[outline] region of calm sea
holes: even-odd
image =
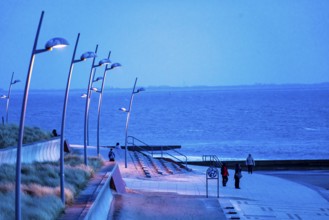
[[[257,159],[329,159],[329,86],[295,86],[291,87],[283,86],[262,87],[252,86],[239,88],[229,87],[223,88],[192,88],[174,89],[170,88],[158,89],[151,88],[135,95],[129,125],[129,134],[141,140],[150,145],[182,145],[181,152],[187,155],[200,157],[204,154],[213,154],[224,160],[235,159],[244,159],[250,153]],[[126,113],[117,110],[122,107],[128,108],[131,90],[111,90],[104,92],[101,119],[101,145],[114,145],[118,141],[124,146]],[[26,126],[36,126],[49,131],[56,129],[60,132],[60,127],[64,95],[64,91],[31,91],[29,97],[26,116]],[[70,94],[68,106],[66,129],[66,136],[71,144],[83,144],[83,135],[85,100],[79,96],[85,91],[72,90]],[[10,101],[9,114],[9,122],[19,124],[22,96],[22,92],[13,91]],[[96,145],[96,133],[98,93],[94,93],[91,98],[90,115],[90,145]],[[0,114],[5,116],[5,100],[0,100]]]

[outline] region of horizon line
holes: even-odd
[[[151,86],[153,85],[147,86],[138,86],[141,87],[152,89],[183,89],[190,88],[188,89],[209,88],[207,89],[216,88],[244,88],[259,87],[257,88],[264,87],[262,88],[269,87],[287,87],[292,86],[290,87],[305,86],[329,86],[329,82],[321,82],[317,83],[258,83],[250,84],[228,85],[204,85],[182,86],[173,86],[169,85]],[[130,87],[117,87],[109,86],[104,88],[104,89],[109,90],[129,90],[132,88]],[[31,89],[31,91],[42,91],[40,90],[49,91],[58,91],[65,90],[65,88],[61,88],[37,89],[33,88],[35,89]],[[85,90],[85,88],[72,88],[71,91],[78,90]],[[0,91],[6,91],[5,89],[1,88],[0,87]],[[21,91],[24,89],[16,89],[16,91]]]

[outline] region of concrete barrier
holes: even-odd
[[[98,186],[99,188],[98,192],[94,193],[95,198],[91,206],[87,211],[87,215],[83,218],[86,220],[103,219],[107,219],[108,214],[110,210],[113,197],[111,186],[115,188],[115,190],[119,193],[125,193],[125,187],[124,182],[122,179],[120,171],[118,165],[116,164],[112,171],[107,173],[104,177],[105,181],[104,181]]]
[[[111,206],[112,201],[114,197],[113,192],[119,193],[121,194],[126,192],[125,183],[122,178],[119,167],[116,163],[112,162],[106,162],[105,166],[89,181],[88,186],[84,190],[80,192],[74,203],[65,209],[65,213],[58,220],[84,219],[88,220],[99,219],[107,219]]]
[[[111,190],[110,187],[111,175],[112,174],[108,173],[104,176],[105,180],[104,182],[100,184],[100,190],[99,190],[95,199],[92,203],[91,207],[89,208],[85,217],[84,218],[85,220],[102,219],[107,219],[107,218],[111,205],[110,205],[113,199],[113,195]]]
[[[37,142],[30,144],[23,145],[22,150],[22,155],[21,159],[22,163],[44,162],[47,161],[58,161],[60,157],[60,138],[55,138],[50,140]],[[5,149],[1,149],[0,152],[0,164],[6,163],[11,164],[12,164],[16,163],[17,155],[17,146],[13,147],[9,147]]]

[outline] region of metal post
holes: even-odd
[[[134,85],[131,96],[130,101],[129,107],[127,113],[126,123],[125,134],[125,168],[127,168],[127,146],[128,130],[129,123],[131,108],[132,108],[132,104],[135,92],[135,89],[137,81],[137,77],[136,77]]]
[[[6,103],[6,122],[8,125],[8,113],[9,107],[10,97],[11,89],[13,82],[14,73],[13,71],[9,87],[8,92]]]
[[[98,110],[97,127],[97,152],[98,158],[100,155],[100,120],[101,110],[103,94],[104,87],[106,78],[106,74],[108,70],[108,64],[107,64],[104,71],[103,76],[102,82],[101,89],[99,97]],[[111,52],[110,50],[108,57],[109,60],[110,58]]]
[[[30,61],[28,72],[26,80],[24,93],[21,112],[20,123],[19,131],[18,144],[17,150],[16,171],[15,200],[15,216],[16,220],[20,220],[21,218],[21,151],[23,143],[24,127],[25,121],[26,109],[30,84],[32,73],[35,56],[36,49],[39,35],[41,27],[44,14],[44,11],[42,11],[34,43],[31,56]]]
[[[87,165],[88,165],[87,158],[87,148],[88,142],[87,138],[88,134],[88,122],[89,114],[90,96],[91,92],[90,91],[92,81],[94,73],[94,69],[95,59],[97,57],[94,57],[93,59],[92,68],[91,66],[89,81],[87,89],[87,93],[85,109],[84,127],[84,164]],[[97,54],[98,46],[99,45],[96,45],[95,54]]]
[[[71,80],[74,65],[75,61],[76,50],[77,48],[80,36],[80,32],[77,37],[75,46],[68,75],[66,88],[64,100],[62,115],[61,131],[60,150],[60,193],[63,204],[65,204],[65,196],[64,192],[65,188],[64,182],[65,178],[64,169],[64,147],[65,129],[66,115],[68,99],[69,91]]]

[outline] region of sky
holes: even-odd
[[[329,82],[329,0],[250,0],[246,1],[230,0],[106,0],[92,1],[88,0],[70,1],[59,0],[55,1],[39,0],[0,0],[0,41],[2,50],[0,54],[0,88],[7,90],[12,72],[15,72],[15,79],[21,79],[21,83],[15,85],[15,89],[24,89],[29,64],[34,40],[41,13],[45,12],[38,43],[38,49],[42,49],[47,41],[54,37],[62,37],[70,41],[70,47],[36,55],[30,89],[65,89],[67,77],[77,35],[81,34],[76,58],[86,51],[93,51],[98,44],[97,62],[106,57],[111,50],[111,61],[122,63],[122,68],[108,71],[107,76],[106,87],[121,88],[131,88],[137,76],[139,86],[212,86],[301,83],[316,83]],[[71,89],[87,88],[91,66],[91,60],[74,65]],[[102,75],[105,69],[101,67],[96,70],[96,76]]]

